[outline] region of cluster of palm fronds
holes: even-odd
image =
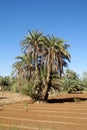
[[[16,78],[17,81],[21,83],[19,83],[21,86],[23,79],[27,80],[28,84],[27,83],[28,94],[38,100],[38,99],[42,99],[47,100],[48,96],[48,92],[50,91],[52,87],[55,89],[60,88],[56,86],[60,86],[61,83],[59,79],[62,77],[63,72],[63,68],[67,66],[67,61],[70,61],[70,55],[68,51],[69,45],[67,44],[64,43],[66,42],[62,39],[58,38],[57,37],[48,35],[46,36],[42,33],[38,31],[29,31],[29,33],[21,43],[20,43],[23,54],[22,56],[17,56],[16,59],[19,60],[15,62],[13,66],[14,68],[14,74]]]

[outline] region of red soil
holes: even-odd
[[[25,102],[9,104],[10,105],[1,105],[0,108],[0,130],[21,130],[87,130],[87,93],[83,94],[62,94],[58,96],[54,97],[52,97],[49,99],[49,103],[39,103],[30,104],[29,101]],[[12,127],[16,128],[18,129],[12,129]],[[2,100],[1,98],[0,100]],[[73,102],[74,101],[76,102]]]

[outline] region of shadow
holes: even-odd
[[[0,97],[0,99],[7,99],[7,97]]]
[[[77,103],[81,101],[86,101],[87,99],[87,98],[83,98],[77,97],[78,98],[74,97],[72,98],[68,98],[56,99],[57,98],[52,99],[48,99],[48,101],[46,102],[51,103],[59,103],[72,102],[77,102]]]

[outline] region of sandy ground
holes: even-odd
[[[12,103],[21,102],[26,100],[30,100],[30,97],[26,96],[24,96],[18,93],[8,92],[4,92],[0,91],[0,104],[7,104]]]
[[[2,96],[0,94],[0,97],[4,97],[4,99],[1,98],[0,100],[4,100],[4,103],[6,99],[11,102],[14,101],[16,101],[13,103],[8,105],[2,105],[0,111],[0,130],[87,130],[87,93],[81,94],[61,94],[55,97],[51,97],[49,100],[49,103],[40,103],[28,104],[29,97],[24,97],[27,101],[27,102],[14,103],[19,101],[23,100],[23,99],[23,96],[21,100],[21,95],[15,94],[9,93],[11,94],[6,93],[2,93]],[[80,99],[78,100],[76,102],[76,99]],[[6,98],[7,96],[8,98],[8,99]],[[13,99],[10,99],[11,98]]]

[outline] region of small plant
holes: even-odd
[[[79,103],[80,101],[80,99],[75,97],[74,100],[75,103]]]
[[[26,101],[25,100],[24,105],[26,112],[28,111],[28,102]]]

